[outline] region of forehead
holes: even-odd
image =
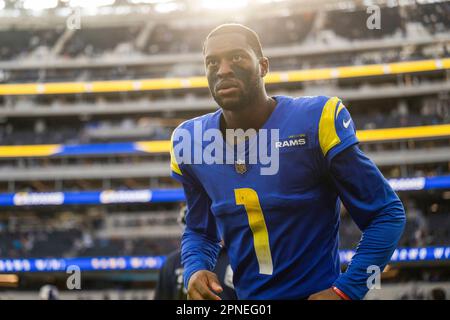
[[[239,50],[252,51],[251,45],[250,47],[245,36],[241,34],[237,33],[230,33],[224,34],[215,35],[211,37],[206,41],[205,46],[205,56],[216,55],[220,55],[221,53],[225,53],[229,51],[235,50]]]

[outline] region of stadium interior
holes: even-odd
[[[180,184],[170,177],[169,140],[173,129],[184,121],[219,108],[210,95],[204,75],[202,44],[209,31],[221,23],[236,22],[248,25],[260,35],[265,54],[270,60],[270,73],[266,79],[268,94],[296,96],[328,95],[340,97],[351,113],[357,129],[361,148],[377,165],[399,195],[407,212],[407,225],[395,256],[382,275],[382,288],[370,291],[365,299],[450,299],[450,1],[385,0],[266,0],[244,1],[128,0],[52,1],[0,0],[0,299],[39,299],[39,289],[46,285],[55,285],[61,299],[152,299],[160,265],[164,257],[179,247],[182,228],[177,221],[184,202]],[[362,235],[344,207],[341,213],[340,250],[353,250]],[[82,274],[82,290],[67,290],[65,266],[77,258],[89,265]],[[380,6],[381,29],[367,29],[368,6]]]

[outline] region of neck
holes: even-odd
[[[251,104],[243,107],[238,110],[223,110],[223,120],[220,126],[224,129],[241,129],[245,130],[252,129],[259,130],[264,124],[270,116],[275,108],[276,104],[276,100],[270,97],[264,92],[259,98],[253,100]]]

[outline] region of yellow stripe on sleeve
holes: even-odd
[[[173,138],[176,128],[173,133],[172,132],[170,147],[171,168],[171,170],[179,175],[182,175],[182,171],[180,169],[175,157],[173,145]]]
[[[336,131],[335,124],[335,120],[336,108],[339,101],[338,97],[333,97],[328,100],[323,108],[321,116],[319,123],[319,141],[322,152],[325,157],[328,151],[336,145],[340,143],[340,139]]]
[[[335,119],[337,119],[340,112],[345,107],[342,102],[339,104],[339,106],[335,116]]]

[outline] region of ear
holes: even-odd
[[[261,57],[259,60],[259,64],[261,73],[261,77],[265,77],[269,70],[269,61],[267,57]]]

